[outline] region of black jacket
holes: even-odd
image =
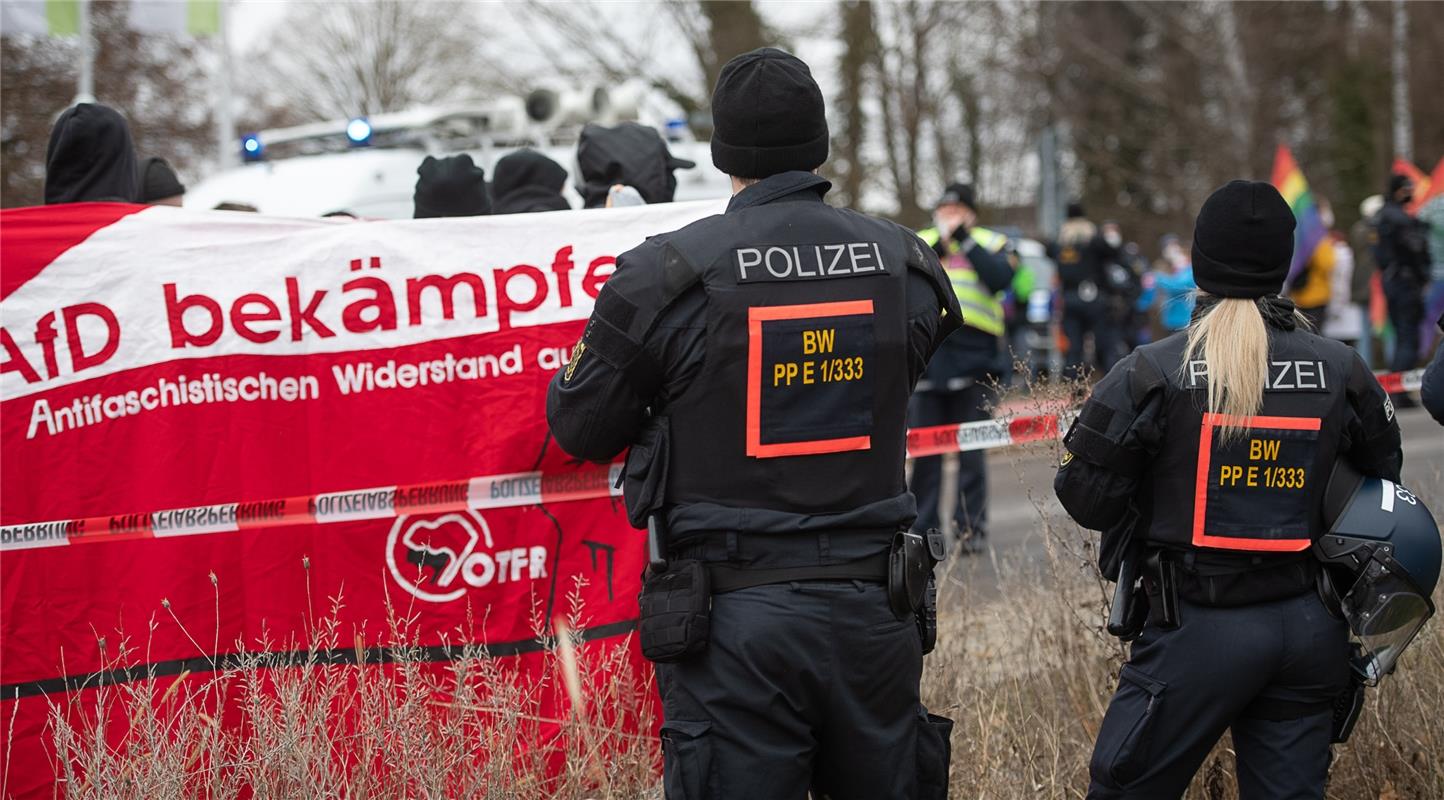
[[[52,130],[47,151],[44,202],[50,204],[97,201],[134,202],[138,199],[137,161],[131,136],[125,118],[111,108],[98,104],[80,103],[62,113]]]
[[[1082,222],[1092,228],[1091,235],[1085,239],[1054,242],[1048,249],[1048,254],[1056,263],[1061,287],[1065,293],[1076,295],[1082,282],[1089,282],[1102,294],[1108,287],[1108,280],[1105,271],[1108,265],[1119,260],[1119,254],[1090,223]],[[1080,220],[1071,220],[1065,225],[1079,225]]]
[[[498,160],[494,168],[492,184],[493,214],[505,214],[565,210],[570,209],[570,205],[561,193],[567,178],[567,172],[562,166],[539,152],[529,149],[521,149]]]
[[[1154,487],[1178,480],[1193,486],[1195,465],[1157,463],[1168,442],[1183,445],[1173,449],[1199,457],[1198,418],[1207,416],[1202,411],[1206,373],[1193,384],[1182,358],[1187,334],[1181,332],[1135,351],[1113,368],[1093,391],[1065,439],[1069,454],[1055,477],[1055,491],[1067,512],[1082,526],[1097,530],[1111,529],[1134,506],[1144,512],[1146,527],[1153,495],[1170,496],[1169,492],[1156,492]],[[1260,421],[1271,419],[1270,414],[1293,417],[1327,413],[1317,437],[1319,454],[1335,452],[1364,473],[1398,481],[1402,460],[1399,431],[1388,396],[1361,359],[1344,345],[1293,327],[1291,322],[1270,321],[1271,379]],[[1157,508],[1160,519],[1170,526],[1190,508]],[[1316,493],[1326,475],[1315,476],[1327,468],[1311,470],[1307,492]],[[1195,423],[1190,430],[1178,424],[1182,419]]]
[[[608,461],[652,431],[651,421],[695,405],[698,393],[687,390],[700,382],[713,337],[730,335],[709,330],[711,278],[673,290],[667,288],[689,272],[677,261],[698,250],[726,253],[755,244],[743,220],[748,214],[772,214],[766,225],[795,224],[800,236],[816,221],[835,234],[853,212],[829,208],[821,200],[830,183],[810,173],[790,172],[769,177],[735,195],[723,216],[708,218],[676,232],[658,235],[618,258],[617,271],[603,288],[586,334],[567,368],[553,379],[548,391],[547,414],[553,437],[569,454],[592,461]],[[952,328],[941,312],[959,313],[937,262],[916,235],[892,224],[867,219],[856,235],[863,237],[880,231],[899,253],[909,246],[927,271],[909,268],[898,284],[902,291],[897,339],[879,331],[877,354],[898,374],[896,410],[900,425],[909,392],[943,333]],[[781,504],[759,502],[748,508],[700,503],[668,509],[672,535],[684,535],[687,530],[781,531],[804,532],[816,529],[861,528],[896,530],[915,517],[915,506],[902,481],[902,452],[898,451],[896,464],[881,465],[888,486],[898,485],[886,499],[824,514],[786,510]],[[674,467],[681,458],[699,459],[700,453],[678,453],[671,456]],[[629,509],[632,460],[628,457]],[[835,539],[834,556],[845,548]],[[903,263],[893,263],[889,271],[904,269]],[[640,343],[631,343],[634,332],[640,332]],[[819,456],[818,466],[833,456]]]
[[[1378,237],[1376,248],[1377,263],[1383,279],[1393,281],[1403,280],[1422,287],[1428,282],[1429,258],[1427,239],[1427,228],[1424,223],[1411,216],[1399,203],[1391,201],[1385,204],[1379,213],[1376,224]]]

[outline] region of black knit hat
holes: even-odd
[[[948,185],[934,207],[950,204],[962,204],[975,211],[977,209],[974,189],[971,184],[953,183]]]
[[[1192,267],[1195,280],[1200,289],[1218,297],[1235,298],[1256,298],[1279,293],[1289,270],[1293,253],[1296,222],[1293,212],[1274,186],[1268,183],[1235,180],[1215,191],[1204,204],[1197,217],[1192,248]]]
[[[491,213],[491,201],[485,181],[485,171],[474,164],[469,154],[438,159],[428,155],[419,167],[414,197],[414,218],[425,218],[486,215]]]
[[[140,186],[139,203],[151,203],[168,198],[184,195],[186,190],[176,174],[165,159],[160,157],[151,157],[144,160],[141,164],[138,177]]]
[[[1067,204],[1066,211],[1066,219],[1079,219],[1087,217],[1085,211],[1081,203],[1075,201]]]
[[[1397,192],[1406,185],[1411,185],[1412,181],[1408,176],[1396,173],[1392,173],[1389,178],[1387,188],[1386,200],[1392,200]]]
[[[712,99],[713,131],[711,146],[714,165],[725,174],[745,178],[758,178],[793,170],[812,171],[828,158],[829,140],[823,97],[805,62],[777,48],[762,48],[735,57],[722,67]]]

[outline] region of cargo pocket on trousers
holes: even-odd
[[[1151,741],[1161,709],[1162,698],[1166,685],[1126,663],[1121,670],[1119,687],[1104,717],[1090,764],[1090,774],[1093,780],[1110,787],[1123,788],[1143,774],[1149,762]]]
[[[946,800],[948,793],[952,720],[935,714],[926,713],[919,716],[916,750],[918,781],[918,799],[923,800]]]
[[[668,800],[705,800],[712,797],[712,757],[710,735],[711,722],[687,720],[666,720],[660,729],[664,759],[664,785],[665,795]]]

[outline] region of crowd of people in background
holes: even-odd
[[[1359,220],[1347,234],[1336,227],[1331,207],[1321,201],[1320,214],[1327,232],[1297,274],[1285,285],[1285,294],[1319,334],[1351,344],[1373,368],[1401,373],[1422,366],[1444,331],[1444,213],[1444,195],[1434,196],[1413,215],[1407,210],[1416,189],[1411,178],[1392,174],[1384,193],[1362,200]],[[1192,317],[1196,292],[1188,244],[1176,234],[1163,235],[1151,264],[1136,243],[1126,241],[1116,221],[1091,222],[1081,205],[1073,203],[1049,254],[1058,267],[1056,310],[1065,377],[1105,372],[1135,347],[1185,329]],[[1412,396],[1399,392],[1395,404],[1412,405]]]

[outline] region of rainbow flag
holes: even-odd
[[[1308,184],[1287,146],[1280,144],[1276,152],[1271,181],[1291,208],[1296,218],[1295,243],[1291,265],[1286,283],[1291,284],[1297,279],[1317,247],[1327,233],[1317,206]]]

